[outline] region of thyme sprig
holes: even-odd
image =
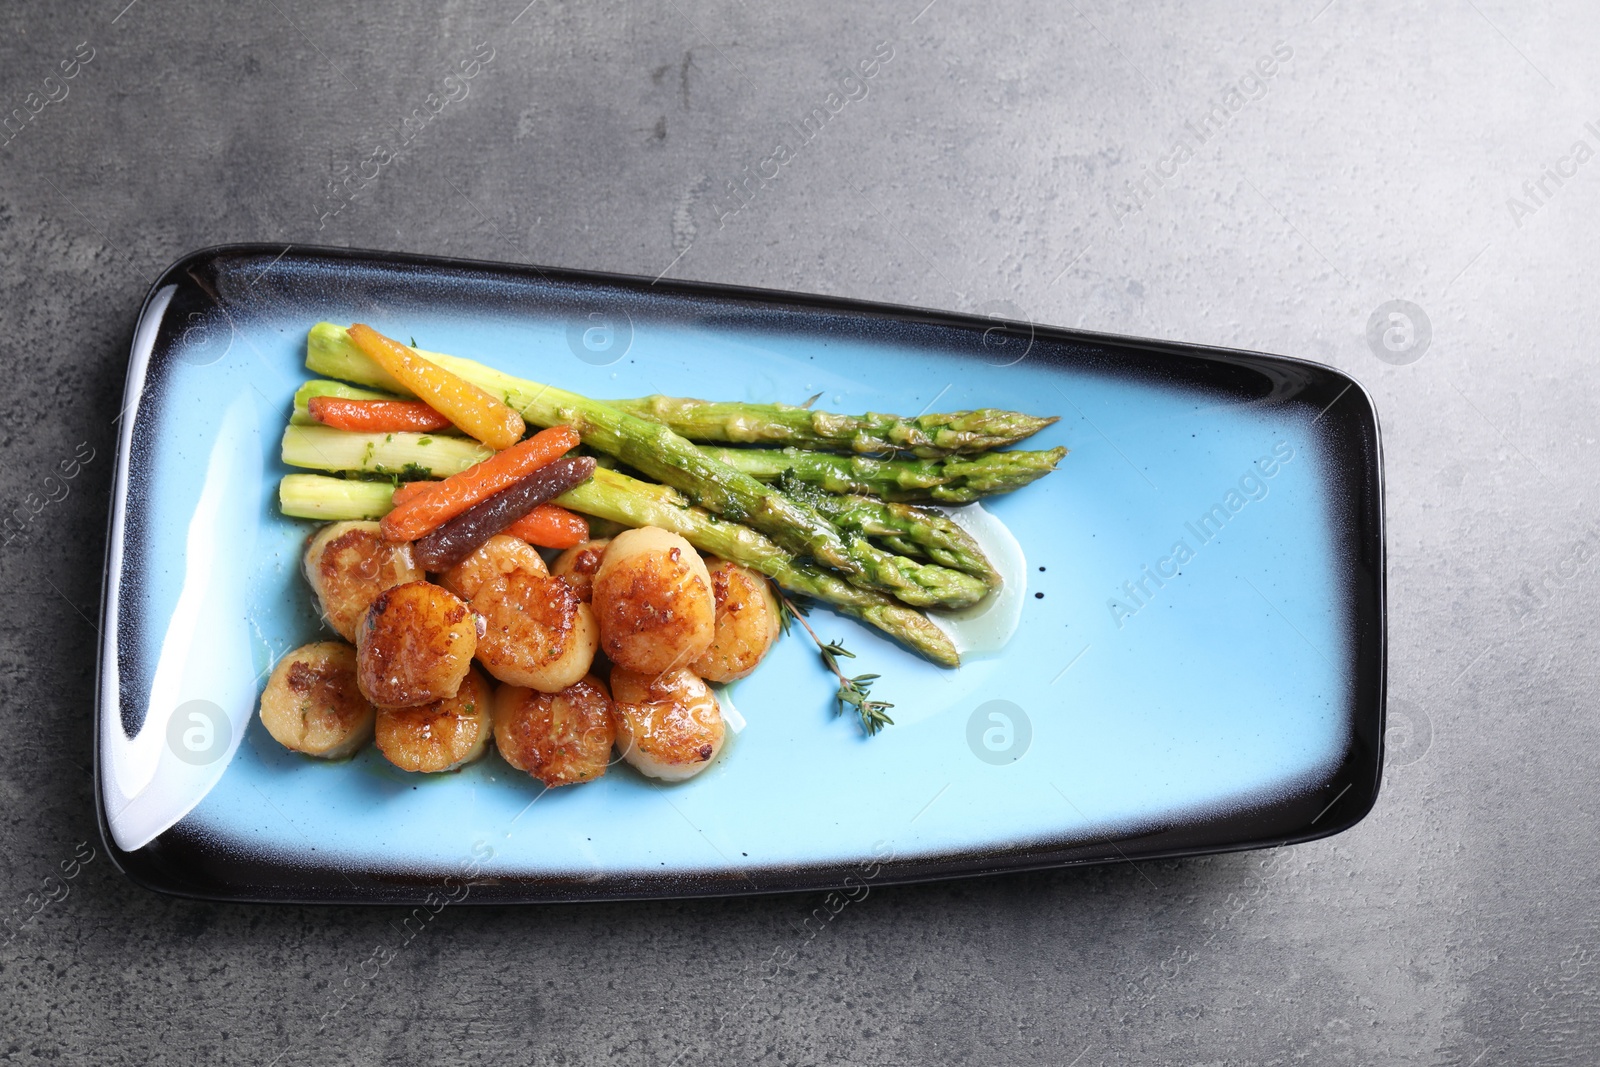
[[[840,667],[839,657],[856,658],[839,640],[824,644],[805,618],[810,608],[803,604],[798,605],[774,585],[774,589],[780,604],[780,622],[783,633],[788,634],[791,622],[798,622],[806,631],[818,648],[823,665],[838,678],[835,714],[843,714],[848,706],[855,709],[864,733],[871,737],[885,726],[894,724],[886,712],[895,705],[870,698],[871,685],[881,677],[877,674],[846,675]]]

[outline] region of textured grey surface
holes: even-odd
[[[903,3],[586,5],[525,0],[349,5],[104,0],[93,4],[8,3],[0,14],[0,103],[27,113],[27,93],[60,93],[0,148],[0,495],[8,510],[62,488],[43,479],[84,443],[96,456],[0,555],[11,604],[0,627],[5,755],[0,761],[0,909],[17,935],[0,946],[0,1062],[521,1063],[1579,1064],[1600,1058],[1596,616],[1596,275],[1600,161],[1567,155],[1576,141],[1600,148],[1593,6],[1305,0],[1251,12],[1232,4]],[[185,250],[235,239],[338,244],[730,281],[964,310],[1014,308],[1040,322],[1303,355],[1350,371],[1375,395],[1387,437],[1392,761],[1376,811],[1342,837],[1276,852],[875,891],[807,939],[814,898],[445,911],[375,979],[345,982],[376,945],[399,942],[388,910],[216,907],[149,895],[95,857],[71,881],[45,883],[95,832],[89,776],[92,649],[113,431],[132,320],[150,279]],[[784,130],[883,40],[894,58],[736,215],[725,183],[759,168]],[[340,183],[483,41],[495,58],[369,185],[347,200]],[[1409,366],[1379,361],[1367,343],[1368,316],[1395,297],[1425,308],[1433,340]],[[1292,52],[1269,79],[1246,83],[1222,130],[1186,157],[1172,149],[1276,45]],[[72,80],[42,83],[83,41],[94,54]],[[1129,186],[1165,170],[1136,212]],[[1577,174],[1522,191],[1557,164]]]

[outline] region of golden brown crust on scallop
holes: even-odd
[[[665,780],[681,780],[697,774],[714,759],[725,738],[724,722],[716,698],[702,679],[684,667],[654,677],[615,666],[611,676],[614,719],[616,723],[617,745],[625,760],[646,775]]]
[[[284,656],[275,667],[262,694],[259,713],[264,726],[275,739],[289,749],[320,758],[336,759],[352,754],[372,736],[374,708],[361,693],[357,684],[355,650],[344,642],[310,643]]]
[[[459,598],[442,588],[421,580],[383,591],[372,603],[357,633],[358,678],[362,693],[380,707],[411,707],[445,699],[456,694],[469,668],[478,643],[478,620]]]
[[[705,680],[722,683],[742,678],[751,673],[770,649],[782,629],[777,601],[766,579],[754,569],[716,557],[708,557],[706,561],[715,603],[715,632],[711,645],[690,667]]]
[[[703,562],[681,537],[652,527],[619,533],[608,548],[594,580],[592,602],[601,633],[602,646],[613,662],[628,669],[653,674],[689,664],[709,646],[715,632],[715,611],[709,580]]]
[[[591,674],[558,693],[550,694],[519,686],[501,685],[495,696],[494,733],[496,746],[507,762],[552,787],[590,781],[605,774],[616,735],[611,702],[605,684]]]
[[[487,580],[520,571],[534,576],[545,576],[548,572],[542,557],[534,547],[521,539],[510,535],[499,534],[492,537],[464,560],[440,576],[440,584],[463,599],[470,601]]]
[[[424,578],[423,572],[414,562],[409,544],[395,544],[382,540],[378,522],[339,522],[323,527],[309,541],[302,567],[317,599],[320,612],[329,625],[346,640],[354,641],[357,627],[372,601],[385,589]]]
[[[594,575],[598,572],[611,539],[603,538],[584,542],[562,552],[551,566],[550,573],[563,578],[570,584],[583,602],[592,603],[592,590]]]
[[[479,661],[498,680],[547,692],[558,692],[578,681],[590,670],[599,639],[592,613],[563,579],[518,571],[484,582],[472,600],[472,609],[482,617],[485,629],[476,649]]]
[[[420,706],[377,709],[375,736],[377,747],[392,764],[405,771],[435,773],[451,770],[479,758],[484,752],[492,733],[492,690],[480,671],[470,670],[453,696]]]

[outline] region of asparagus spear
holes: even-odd
[[[599,519],[633,527],[650,525],[676,532],[701,551],[752,566],[767,575],[788,591],[814,598],[875,627],[934,662],[949,667],[959,666],[959,655],[947,635],[919,611],[903,605],[884,594],[855,587],[830,572],[798,560],[769,539],[741,524],[722,521],[702,508],[690,506],[683,496],[669,487],[643,482],[612,470],[597,469],[592,479],[557,498],[556,503]],[[390,510],[391,484],[297,474],[286,476],[280,484],[280,502],[283,514],[325,520],[378,518]]]
[[[915,558],[926,558],[941,565],[978,577],[992,590],[1001,587],[1002,579],[976,541],[949,518],[910,505],[880,502],[866,497],[853,496],[836,498],[844,502],[835,513],[827,509],[823,510],[837,521],[858,522],[869,536],[874,536],[888,550]]]
[[[640,418],[662,423],[690,441],[781,446],[860,453],[907,452],[923,458],[940,458],[954,454],[977,453],[1011,445],[1056,422],[1056,417],[1036,417],[997,408],[927,414],[908,419],[892,414],[841,415],[784,404],[717,402],[657,395],[641,398],[607,402]]]
[[[286,516],[324,521],[376,520],[392,510],[393,484],[386,482],[370,482],[307,474],[290,474],[282,478],[279,489],[280,511]]]
[[[538,426],[571,425],[587,445],[616,457],[649,476],[683,491],[693,502],[729,520],[753,527],[796,555],[804,555],[841,572],[854,586],[887,592],[912,606],[957,608],[974,604],[988,594],[987,585],[970,575],[888,553],[864,538],[846,539],[823,514],[719,462],[665,426],[652,423],[580,395],[508,375],[470,360],[424,351],[422,355],[502,399],[529,422]],[[355,347],[344,328],[325,322],[313,326],[308,337],[307,365],[313,372],[404,393],[401,385]]]
[[[905,504],[885,502],[871,497],[828,493],[791,478],[783,478],[779,484],[790,495],[807,501],[842,528],[857,528],[897,554],[926,559],[980,578],[993,590],[1001,585],[1001,579],[977,542],[958,524],[937,511]]]
[[[703,450],[713,459],[762,481],[774,482],[786,475],[834,493],[870,495],[893,502],[962,504],[1018,489],[1052,471],[1067,451],[1063,446],[1043,452],[1015,450],[941,460],[903,459],[877,459],[861,456],[846,456],[795,449],[744,449],[706,446]]]
[[[319,425],[302,426],[290,425],[285,430],[281,445],[281,460],[289,466],[332,471],[356,471],[413,478],[446,477],[489,458],[495,452],[467,437],[403,432],[381,433],[356,433]]]

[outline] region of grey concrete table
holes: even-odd
[[[0,946],[0,1062],[507,1063],[1582,1064],[1600,1058],[1596,611],[1596,213],[1600,210],[1600,117],[1593,5],[1470,0],[1405,8],[1369,0],[1302,0],[1252,12],[1219,0],[1153,10],[1101,0],[770,5],[734,0],[625,6],[518,0],[348,5],[101,0],[5,5],[0,40],[0,494],[8,510],[61,492],[2,551],[0,905],[17,936]],[[813,898],[448,911],[374,981],[344,981],[397,921],[384,909],[210,906],[153,896],[95,857],[88,716],[109,465],[132,318],[152,276],[185,250],[238,239],[386,248],[792,288],[1312,357],[1351,372],[1376,396],[1387,436],[1391,705],[1389,769],[1376,811],[1342,837],[1273,852],[873,891],[809,941],[797,932]],[[817,137],[775,162],[774,143],[836,90],[844,101]],[[404,151],[374,155],[409,116],[418,131]],[[762,965],[785,946],[797,959],[776,976]],[[46,476],[76,456],[77,477],[46,486]],[[877,54],[873,78],[841,79]],[[476,56],[471,83],[444,80]]]

